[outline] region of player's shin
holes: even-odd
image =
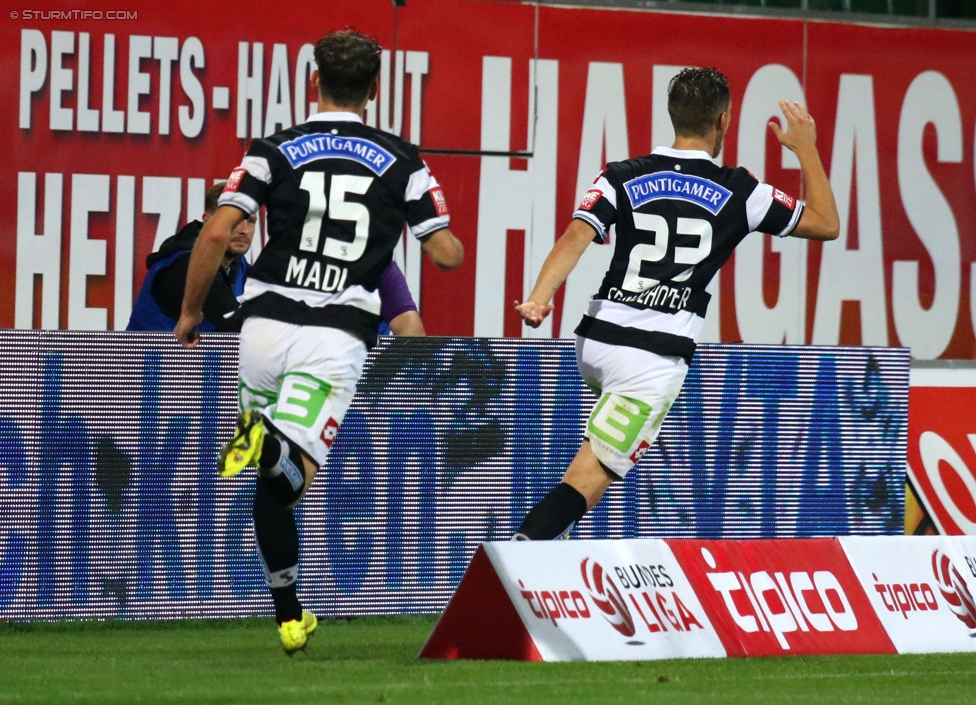
[[[275,606],[276,620],[279,625],[286,621],[302,619],[302,610],[297,596],[296,585],[299,554],[299,542],[297,528],[292,509],[283,507],[273,499],[269,481],[258,476],[253,507],[254,529],[258,552]]]
[[[287,507],[294,504],[301,497],[305,487],[306,479],[302,454],[297,445],[289,442],[282,438],[270,434],[265,437],[258,468],[258,475],[266,481],[271,498],[279,505]]]
[[[576,522],[584,516],[587,510],[587,500],[582,494],[570,485],[564,482],[555,487],[539,503],[535,505],[522,522],[514,538],[522,540],[551,540],[562,537],[569,531]]]

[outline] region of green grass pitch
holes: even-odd
[[[280,649],[272,619],[123,623],[0,623],[0,703],[303,703],[420,703],[424,705],[478,703],[558,703],[562,705],[620,703],[901,703],[922,704],[976,703],[976,654],[685,660],[601,663],[539,663],[419,660],[416,656],[435,622],[432,616],[323,620],[307,651],[288,659]]]

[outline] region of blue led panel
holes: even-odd
[[[215,477],[215,453],[232,431],[237,402],[237,337],[210,334],[196,351],[183,350],[166,334],[0,331],[0,619],[89,617],[166,618],[268,615],[272,609],[254,549],[250,515],[253,482],[244,474],[228,481]],[[299,590],[307,606],[324,615],[436,612],[446,603],[480,541],[507,539],[529,508],[557,482],[579,446],[584,421],[595,399],[578,377],[571,340],[386,339],[372,351],[355,399],[323,470],[297,511],[302,543]],[[579,537],[769,537],[902,533],[909,360],[907,349],[703,345],[658,440],[635,468],[576,529]]]

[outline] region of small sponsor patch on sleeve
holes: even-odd
[[[223,190],[223,193],[233,192],[237,192],[244,175],[247,173],[247,169],[243,166],[239,166],[232,171]]]
[[[592,209],[593,207],[599,200],[602,195],[602,191],[595,189],[590,189],[584,196],[580,204],[578,209],[588,211]]]
[[[795,209],[796,202],[795,198],[778,189],[774,188],[772,196],[777,201],[791,210]]]
[[[440,187],[436,187],[429,190],[432,199],[438,216],[443,216],[448,215],[448,208],[445,197],[441,188]]]

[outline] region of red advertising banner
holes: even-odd
[[[550,7],[472,0],[418,0],[397,11],[385,0],[333,0],[325,18],[310,22],[307,6],[291,0],[276,2],[273,21],[229,5],[165,5],[134,0],[113,11],[87,1],[68,11],[48,1],[10,12],[0,27],[0,63],[4,70],[0,132],[7,137],[11,176],[1,181],[0,275],[10,294],[0,302],[0,327],[123,329],[153,246],[202,212],[204,188],[236,167],[250,139],[304,120],[313,106],[311,45],[325,29],[350,25],[375,35],[385,47],[379,99],[367,109],[366,121],[418,143],[423,150],[467,150],[480,156],[426,152],[468,256],[460,272],[441,272],[422,260],[417,243],[406,243],[399,254],[429,333],[443,335],[526,335],[510,304],[525,296],[555,239],[604,162],[641,154],[673,138],[666,108],[667,81],[683,65],[716,65],[731,78],[733,121],[722,160],[741,165],[791,195],[803,197],[797,161],[779,147],[765,124],[778,116],[778,98],[804,100],[817,120],[821,154],[835,191],[842,222],[840,240],[825,245],[753,235],[746,240],[720,274],[703,340],[911,346],[915,358],[971,358],[974,353],[974,276],[976,216],[973,133],[976,122],[976,95],[967,87],[976,56],[976,34],[959,30],[895,28],[779,19]],[[531,335],[570,336],[609,258],[610,248],[593,245],[560,294],[551,321]]]
[[[908,476],[939,533],[947,535],[976,534],[976,415],[972,412],[976,406],[976,366],[962,369],[913,369],[911,375],[908,433]]]
[[[668,543],[696,591],[710,620],[715,625],[729,656],[895,653],[895,649],[851,567],[840,544],[835,539],[806,539],[802,540],[722,541],[669,540]]]

